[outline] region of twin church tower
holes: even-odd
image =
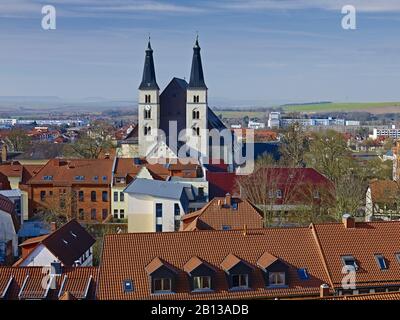
[[[196,150],[201,158],[205,156],[209,153],[208,147],[209,141],[208,130],[215,128],[221,130],[225,128],[223,124],[208,107],[207,87],[205,83],[199,43],[197,38],[194,46],[190,78],[189,84],[184,79],[174,78],[160,95],[160,89],[157,83],[153,55],[153,51],[149,40],[145,56],[145,60],[142,81],[139,87],[138,114],[138,123],[139,155],[144,157],[155,153],[157,148],[169,148],[174,141],[169,141],[170,134],[169,132],[170,128],[169,123],[173,120],[176,124],[179,135],[182,129],[186,129],[185,136],[185,142],[188,149]],[[166,146],[160,147],[160,133],[158,129],[162,130],[165,135]]]

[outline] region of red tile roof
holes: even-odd
[[[50,268],[36,267],[0,267],[0,299],[12,300],[25,299],[50,299],[55,300],[69,292],[79,299],[94,299],[97,282],[98,272],[98,268],[94,267],[62,267],[62,275],[55,277],[54,287],[46,291],[48,283],[46,280],[49,274]]]
[[[109,235],[105,235],[98,290],[98,299],[193,299],[262,298],[272,298],[289,295],[319,295],[319,286],[329,281],[323,266],[317,245],[309,228],[271,228],[267,229],[248,230],[245,236],[242,231],[207,231],[163,233],[142,233]],[[156,258],[161,259],[178,271],[176,294],[151,295],[149,277],[146,267]],[[290,282],[288,288],[274,289],[265,287],[263,271],[257,267],[257,262],[266,250],[288,265],[288,275]],[[234,255],[253,267],[253,273],[252,290],[244,291],[229,291],[225,273],[222,268],[227,262],[226,258]],[[187,275],[188,262],[195,256],[210,265],[215,271],[215,291],[207,293],[192,293]],[[132,279],[135,290],[126,294],[123,289],[123,282],[127,279]],[[299,279],[297,268],[306,268],[311,278],[306,281]]]
[[[226,205],[225,203],[226,197],[222,198],[218,197],[213,199],[201,209],[193,213],[185,215],[181,218],[182,222],[181,229],[183,231],[206,230],[222,230],[224,226],[228,227],[231,229],[243,229],[245,225],[249,229],[263,228],[263,220],[261,214],[249,201],[238,198],[231,198],[232,203],[234,203],[236,207]]]

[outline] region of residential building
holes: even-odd
[[[202,196],[205,203],[208,198],[208,183],[204,178],[204,174],[199,163],[191,159],[187,159],[188,164],[182,160],[174,161],[171,159],[166,159],[166,164],[154,163],[149,163],[145,158],[117,158],[114,165],[111,192],[112,197],[111,210],[114,218],[126,219],[128,211],[127,201],[125,199],[124,189],[136,178],[141,178],[159,180],[164,180],[188,183],[192,184],[195,195],[199,200]]]
[[[13,262],[15,257],[18,257],[18,236],[17,236],[20,226],[20,222],[15,212],[15,206],[13,202],[6,197],[0,194],[0,265],[9,264]]]
[[[400,186],[397,181],[387,180],[375,180],[370,183],[366,193],[366,202],[365,213],[366,221],[383,220],[400,220],[400,209],[398,201],[400,197]]]
[[[247,128],[248,127],[250,129],[258,130],[259,129],[264,129],[265,127],[265,123],[257,122],[249,120]]]
[[[192,209],[193,210],[200,208],[203,204],[197,202],[191,185],[184,183],[137,178],[124,190],[128,208],[128,232],[156,232],[175,231],[179,230],[181,217]]]
[[[279,129],[280,127],[280,112],[271,112],[269,113],[268,122],[268,127],[272,129]]]
[[[180,230],[183,231],[211,230],[242,230],[243,228],[256,229],[263,227],[263,222],[262,213],[253,205],[249,201],[236,197],[232,197],[229,193],[224,197],[217,197],[212,200],[205,206],[201,209],[195,212],[187,214],[181,218],[182,222]]]
[[[330,295],[352,295],[384,292],[393,293],[400,291],[400,261],[397,235],[400,231],[400,222],[355,222],[352,217],[345,216],[342,223],[334,223],[312,224],[308,227],[296,228],[279,228],[163,233],[138,233],[105,235],[104,246],[97,290],[98,300],[163,299],[185,300],[190,299],[254,299],[315,298]],[[355,273],[354,286],[346,289],[342,285],[344,269]]]
[[[14,189],[12,190],[0,190],[0,195],[7,197],[8,199],[14,203],[14,210],[21,227],[24,222],[24,218],[23,213],[27,211],[29,209],[24,207],[27,203],[26,201],[25,204],[23,200],[22,191],[19,189]]]
[[[240,196],[252,200],[256,206],[263,210],[280,212],[285,214],[286,218],[300,210],[307,209],[318,210],[321,206],[326,205],[335,199],[335,189],[333,183],[327,178],[313,168],[262,168],[247,176],[240,176],[237,180],[240,192]]]
[[[26,183],[29,197],[29,216],[31,217],[39,212],[44,212],[47,210],[56,210],[81,221],[90,222],[102,222],[110,218],[111,203],[110,196],[111,189],[112,171],[114,160],[106,158],[107,159],[55,159],[51,160],[33,177]]]
[[[72,220],[58,229],[54,228],[50,234],[34,238],[29,239],[20,244],[22,255],[20,259],[16,262],[14,266],[22,267],[35,266],[51,266],[52,263],[57,262],[64,266],[92,266],[93,260],[93,247],[95,240],[76,220]]]
[[[95,300],[95,296],[96,284],[98,280],[98,268],[94,267],[69,267],[63,266],[58,263],[54,263],[48,267],[0,267],[0,300]]]

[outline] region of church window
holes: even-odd
[[[151,110],[144,110],[144,118],[146,119],[150,119],[151,117]]]
[[[144,129],[144,135],[150,135],[151,133],[151,127],[149,126],[145,126]]]
[[[151,103],[151,95],[145,95],[145,103]]]
[[[192,118],[195,119],[200,119],[200,112],[197,110],[193,110],[192,114]]]
[[[195,103],[199,103],[199,99],[200,100],[198,95],[194,95],[196,96],[193,96],[193,102]]]
[[[198,127],[194,127],[192,128],[193,130],[193,135],[198,136],[200,136],[200,128]]]

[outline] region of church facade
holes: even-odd
[[[139,87],[138,104],[138,123],[130,138],[137,137],[138,149],[138,156],[155,158],[160,157],[170,158],[175,157],[190,157],[200,159],[222,159],[226,162],[231,157],[227,151],[220,147],[220,137],[216,137],[218,140],[217,147],[212,146],[212,133],[230,132],[222,122],[208,106],[208,89],[205,82],[199,43],[197,38],[193,50],[193,55],[189,84],[185,79],[173,78],[161,93],[157,83],[153,52],[149,41],[146,51],[142,80]]]

